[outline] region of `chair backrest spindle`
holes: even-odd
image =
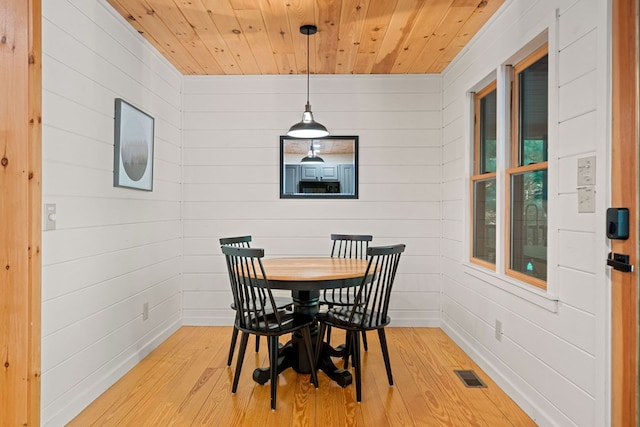
[[[369,244],[372,241],[373,235],[358,235],[336,234],[331,234],[331,239],[333,242],[332,246],[331,257],[346,258],[354,258],[363,259],[366,257]]]
[[[365,277],[356,293],[355,302],[350,315],[349,321],[353,322],[355,318],[366,310],[369,316],[361,316],[362,320],[361,326],[365,327],[385,323],[388,318],[389,303],[392,289],[401,255],[404,251],[406,246],[403,244],[389,246],[369,247],[367,251],[367,255],[369,260]]]
[[[225,257],[235,305],[238,313],[238,321],[241,328],[266,331],[269,326],[273,327],[274,318],[279,331],[283,328],[280,318],[262,262],[264,255],[264,250],[259,248],[251,248],[222,245],[221,249]]]

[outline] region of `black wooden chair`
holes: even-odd
[[[373,235],[361,235],[331,234],[332,246],[331,257],[366,259],[369,243],[373,240]],[[351,306],[354,302],[354,287],[347,288],[325,289],[319,299],[319,304],[327,306],[328,309],[338,306]],[[363,332],[362,338],[364,349],[368,352],[368,346],[366,336]],[[327,343],[330,343],[331,332],[331,328],[327,327]],[[346,369],[347,358],[345,358],[345,367]]]
[[[279,336],[297,331],[301,331],[308,360],[311,371],[311,379],[316,388],[318,387],[310,328],[315,322],[313,316],[295,312],[279,311],[262,264],[265,250],[256,248],[240,248],[222,245],[222,249],[226,260],[236,311],[235,327],[242,332],[240,346],[232,388],[232,393],[236,392],[248,340],[249,334],[268,337],[271,389],[271,408],[276,410],[276,395],[277,389]]]
[[[345,330],[350,343],[355,372],[356,394],[357,401],[361,402],[361,355],[359,342],[361,332],[377,329],[387,373],[389,385],[393,385],[393,380],[384,328],[391,320],[387,313],[392,289],[401,255],[405,248],[404,244],[389,246],[369,247],[367,253],[369,261],[366,274],[361,283],[356,289],[354,305],[348,306],[338,306],[316,314],[316,318],[319,322],[318,340],[316,346],[316,361],[320,356],[320,350],[324,334],[328,326]]]
[[[252,236],[248,235],[247,236],[227,237],[219,239],[220,244],[226,246],[249,248],[252,240]],[[293,300],[289,297],[279,297],[274,297],[276,303],[276,307],[281,310],[283,309],[287,309],[291,310],[293,306]],[[234,353],[238,335],[238,329],[234,326],[232,333],[231,342],[228,357],[227,366],[231,366],[233,355]],[[259,353],[259,336],[256,336],[255,351]],[[231,303],[231,308],[236,310],[235,303]]]

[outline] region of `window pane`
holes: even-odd
[[[480,169],[479,173],[482,174],[496,171],[496,118],[497,114],[496,101],[496,90],[493,90],[480,100],[480,139],[479,143],[480,151]]]
[[[510,269],[546,281],[547,271],[547,169],[512,175],[511,180],[511,213],[510,236]]]
[[[472,257],[495,264],[496,254],[496,182],[495,178],[481,181],[475,181],[473,191],[474,200],[473,213],[474,211],[473,226],[473,248]]]
[[[548,127],[547,122],[548,100],[548,56],[546,55],[518,74],[519,120],[518,126],[519,166],[523,166],[547,161],[547,145]]]

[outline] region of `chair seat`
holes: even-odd
[[[346,329],[363,330],[373,330],[382,328],[389,324],[391,320],[389,315],[380,320],[378,314],[369,310],[363,311],[356,311],[351,322],[349,320],[352,313],[352,307],[340,307],[316,313],[316,319],[330,326]]]
[[[279,309],[283,309],[291,307],[293,303],[292,299],[287,297],[280,297],[274,296],[274,298],[275,306]],[[230,305],[233,310],[236,310],[236,307],[234,302],[233,301]]]
[[[313,316],[294,312],[280,312],[280,326],[273,315],[268,317],[266,322],[262,318],[257,325],[250,321],[250,319],[246,319],[246,324],[251,324],[250,328],[241,326],[241,319],[236,319],[235,323],[235,327],[242,331],[260,335],[270,336],[271,335],[280,335],[296,331],[303,328],[311,325],[315,322],[315,318]]]

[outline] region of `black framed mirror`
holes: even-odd
[[[358,136],[332,136],[309,139],[280,136],[280,198],[337,198],[358,199]]]

